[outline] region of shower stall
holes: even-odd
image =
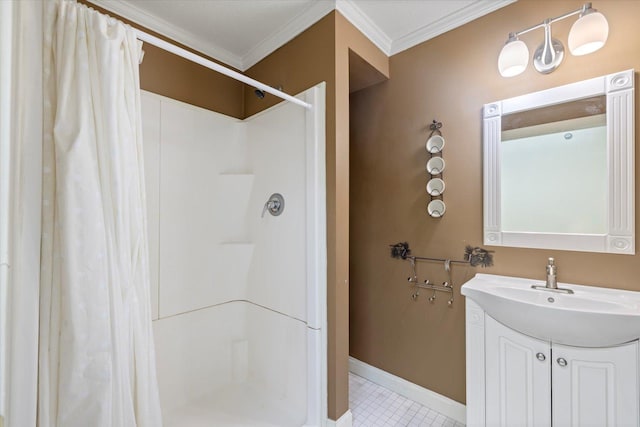
[[[141,97],[151,289],[156,360],[163,424],[167,427],[226,426],[277,427],[324,426],[327,414],[326,321],[325,86],[324,82],[286,101],[242,121],[144,91]],[[39,275],[41,237],[43,117],[42,104],[43,2],[0,2],[0,44],[7,57],[0,64],[0,245],[0,425],[37,426],[39,309]],[[272,215],[273,205],[265,205],[275,192],[282,196],[279,215]],[[211,62],[187,53],[184,57],[206,66]]]
[[[162,411],[165,427],[226,426],[285,426],[322,425],[326,417],[325,354],[325,303],[324,88],[324,83],[298,96],[314,106],[311,110],[285,102],[242,121],[143,91],[142,104],[155,345]],[[273,192],[283,196],[279,211],[274,216],[267,205]]]

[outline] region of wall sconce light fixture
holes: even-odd
[[[575,15],[580,15],[577,21],[572,25],[568,38],[569,51],[575,56],[585,55],[594,52],[604,46],[608,37],[609,25],[603,14],[592,8],[592,3],[585,3],[582,7],[554,18],[549,18],[540,23],[520,31],[510,33],[507,41],[498,58],[498,66],[500,74],[504,77],[516,76],[525,70],[529,61],[529,51],[525,43],[517,38],[519,36],[539,28],[544,28],[544,41],[535,51],[533,57],[533,64],[537,71],[544,74],[551,73],[560,65],[564,58],[564,47],[562,43],[551,36],[551,24]]]

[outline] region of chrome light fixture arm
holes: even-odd
[[[539,23],[519,31],[512,33],[517,37],[537,29],[542,28],[546,26],[578,14],[584,15],[596,11],[596,10],[592,8],[592,4],[593,3],[589,2],[584,4],[581,8],[571,11],[553,18],[546,19]]]

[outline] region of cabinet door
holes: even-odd
[[[542,427],[551,425],[551,396],[550,347],[549,343],[524,335],[506,327],[490,317],[486,316],[486,426],[523,427]]]
[[[640,426],[639,410],[638,369],[638,341],[616,347],[600,348],[580,348],[553,344],[552,380],[553,386],[553,423],[557,426],[595,426],[600,427],[611,426]]]

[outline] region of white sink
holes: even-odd
[[[570,288],[574,293],[568,294],[532,289],[530,285],[544,285],[543,281],[485,274],[478,274],[461,288],[462,294],[474,301],[489,315],[501,323],[520,332],[540,339],[568,345],[589,347],[612,346],[640,338],[640,292],[558,283],[558,288]]]

